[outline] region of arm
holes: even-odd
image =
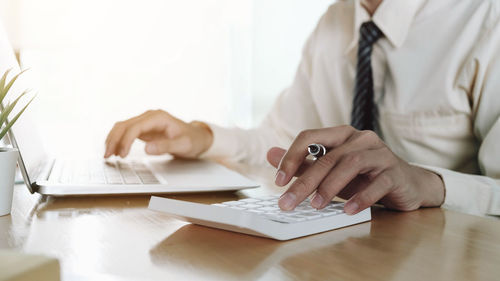
[[[477,116],[474,123],[478,134],[482,137],[478,158],[482,175],[471,175],[437,167],[421,166],[440,175],[444,182],[446,189],[446,195],[443,207],[450,209],[472,214],[483,215],[500,215],[500,116],[500,97],[496,93],[500,88],[500,84],[495,79],[490,79],[484,84],[499,84],[492,89],[493,85],[482,87],[486,90],[491,89],[491,93],[482,93],[482,97],[483,101],[479,107]],[[497,116],[493,124],[486,120],[491,120],[491,116]]]
[[[349,200],[346,204],[346,213],[354,213],[377,202],[397,210],[411,210],[425,206],[438,206],[469,213],[483,215],[500,215],[500,94],[500,55],[500,26],[495,18],[484,26],[479,40],[458,80],[457,86],[468,91],[471,108],[471,120],[480,148],[477,156],[482,175],[459,173],[445,168],[414,165],[404,162],[391,152],[376,136],[348,128],[337,127],[318,130],[306,131],[299,135],[288,151],[276,148],[269,151],[269,162],[283,172],[281,177],[277,175],[277,185],[283,185],[289,182],[294,175],[298,177],[280,200],[280,208],[291,209],[310,194],[315,193],[311,205],[320,208],[335,195]],[[330,153],[315,162],[304,161],[306,144],[315,141],[330,145]]]
[[[491,29],[485,29],[482,39],[478,41],[474,55],[466,67],[462,87],[468,91],[472,109],[472,120],[475,134],[480,144],[478,159],[481,175],[470,175],[436,167],[424,167],[439,174],[440,174],[446,186],[446,196],[443,207],[473,214],[479,214],[500,215],[500,78],[500,28],[497,18],[490,23]]]
[[[392,209],[408,211],[424,207],[440,206],[444,198],[444,185],[439,176],[435,173],[410,164],[395,155],[373,131],[360,131],[348,126],[335,127],[302,131],[287,151],[279,148],[273,148],[268,154],[269,163],[278,168],[276,180],[276,185],[283,186],[289,183],[295,175],[297,178],[279,200],[279,206],[284,210],[292,210],[309,195],[313,194],[311,205],[318,209],[324,208],[335,196],[348,199],[345,205],[345,213],[350,214],[355,214],[378,202]],[[306,146],[311,143],[320,143],[326,146],[329,151],[327,154],[315,161],[306,159],[307,153]]]
[[[290,88],[281,93],[270,112],[260,126],[254,129],[248,130],[237,128],[223,128],[212,124],[208,125],[202,122],[186,123],[160,110],[147,112],[139,116],[115,124],[106,141],[106,151],[105,156],[118,155],[125,157],[128,153],[133,142],[136,138],[143,139],[146,143],[146,152],[150,154],[170,153],[178,156],[190,158],[203,158],[220,159],[243,162],[251,164],[265,164],[266,151],[274,145],[288,146],[296,135],[305,128],[312,128],[321,126],[314,103],[311,98],[309,81],[310,81],[313,47],[316,30],[310,37],[303,50],[303,56],[293,83]]]

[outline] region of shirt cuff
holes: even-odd
[[[210,123],[206,123],[212,131],[213,135],[213,142],[210,148],[199,156],[199,158],[206,159],[221,159],[233,157],[236,155],[237,148],[236,143],[236,138],[234,130],[228,128],[224,128]]]
[[[445,199],[442,207],[447,209],[477,215],[500,215],[500,191],[496,182],[491,178],[484,176],[473,175],[456,172],[448,169],[412,163],[411,164],[433,172],[439,175],[443,180],[445,187]]]

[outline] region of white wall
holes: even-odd
[[[162,108],[186,120],[200,119],[225,125],[251,126],[260,120],[281,90],[291,82],[300,57],[302,45],[321,14],[332,1],[320,0],[309,1],[303,0],[185,0],[181,1],[167,0],[43,0],[0,0],[1,14],[15,47],[21,49],[23,66],[31,68],[31,77],[39,94],[33,107],[49,149],[65,147],[71,149],[71,142],[76,138],[92,147],[101,146],[107,132],[115,121],[130,117],[151,108]]]
[[[252,93],[254,105],[253,112],[253,118],[254,124],[261,120],[271,107],[276,96],[292,83],[301,55],[302,48],[307,38],[314,28],[321,15],[325,12],[328,6],[332,4],[333,0],[314,0],[310,1],[300,0],[256,0],[255,4],[254,21],[254,46],[252,75],[253,73]]]

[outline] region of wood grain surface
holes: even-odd
[[[0,247],[28,253],[38,253],[58,258],[61,265],[62,280],[286,280],[500,280],[500,221],[492,218],[483,218],[435,208],[403,213],[376,207],[372,209],[373,218],[371,222],[294,240],[282,242],[188,224],[163,214],[146,209],[150,196],[119,196],[54,198],[29,193],[23,185],[17,185],[11,215],[0,217]],[[259,167],[254,172],[250,167],[234,166],[236,170],[244,171],[264,184],[260,188],[236,192],[172,195],[166,197],[203,203],[212,203],[240,198],[281,193],[282,189],[271,184],[273,170]]]

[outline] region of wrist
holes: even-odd
[[[422,187],[421,192],[422,198],[421,207],[438,207],[442,205],[444,201],[445,195],[445,187],[444,182],[441,177],[441,176],[433,172],[419,167],[418,169],[421,169],[422,173],[419,184]]]
[[[205,123],[200,121],[193,121],[189,123],[192,126],[196,129],[200,136],[198,139],[201,141],[201,150],[198,154],[198,155],[203,153],[205,152],[212,146],[213,142],[213,132],[208,124]]]

